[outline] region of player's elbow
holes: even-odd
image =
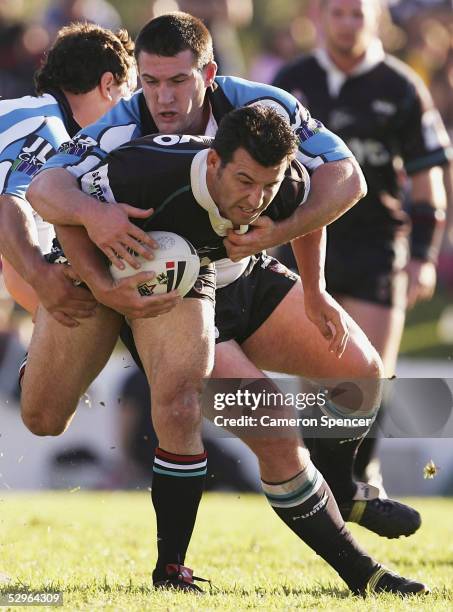
[[[357,161],[353,157],[349,160],[351,173],[350,177],[351,189],[353,196],[354,203],[359,201],[367,195],[368,189],[365,177]]]
[[[26,193],[26,197],[29,202],[34,209],[44,218],[42,207],[42,205],[45,199],[45,194],[49,192],[49,181],[48,172],[44,172],[37,175],[30,183]]]
[[[357,161],[354,157],[349,157],[335,162],[335,171],[332,175],[333,180],[330,184],[333,198],[336,199],[338,206],[343,213],[353,206],[367,194],[367,184],[363,173]],[[324,179],[328,175],[324,175]],[[330,164],[326,164],[328,167]]]

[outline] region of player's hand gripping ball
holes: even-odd
[[[193,286],[199,274],[200,268],[200,261],[195,249],[186,239],[172,232],[160,231],[152,231],[148,234],[159,244],[159,248],[154,250],[154,259],[150,261],[140,255],[136,256],[141,265],[140,270],[136,270],[125,261],[125,269],[120,270],[114,266],[110,267],[112,277],[117,280],[145,271],[152,271],[156,273],[153,279],[141,284],[137,287],[140,295],[145,296],[163,294],[176,290],[182,296],[186,295]]]

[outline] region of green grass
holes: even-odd
[[[99,609],[129,611],[162,610],[346,610],[351,611],[453,610],[453,500],[435,498],[413,501],[423,514],[424,526],[419,534],[400,541],[383,540],[357,526],[353,530],[363,545],[382,562],[409,577],[423,579],[434,588],[434,593],[419,600],[405,600],[389,595],[375,596],[365,600],[351,596],[341,580],[282,524],[259,495],[212,494],[204,496],[187,561],[197,574],[210,579],[215,587],[205,596],[154,592],[150,587],[155,545],[155,531],[153,513],[148,493],[77,493],[2,494],[0,500],[0,575],[9,575],[11,582],[0,585],[0,593],[25,586],[35,590],[63,590],[66,610],[92,610]]]

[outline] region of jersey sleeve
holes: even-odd
[[[58,106],[54,99],[48,95],[40,98],[28,97],[16,100],[6,100],[0,102],[0,194],[12,195],[25,199],[25,193],[33,177],[68,137]]]
[[[57,153],[45,166],[44,170],[55,168],[65,168],[77,178],[94,168],[114,149],[129,141],[142,135],[138,98],[139,92],[128,100],[123,100],[96,122],[79,131],[72,140],[68,140],[61,145]]]
[[[257,104],[264,104],[272,107],[289,121],[291,126],[299,138],[299,151],[298,158],[309,170],[313,170],[324,163],[346,159],[354,156],[342,139],[329,130],[319,121],[312,117],[307,109],[291,94],[277,87],[253,82],[233,77],[217,77],[216,80],[231,104],[235,107]]]
[[[408,84],[408,92],[400,112],[400,123],[398,139],[401,144],[401,154],[406,171],[410,175],[432,167],[447,164],[453,157],[453,150],[446,130],[440,115],[433,102],[430,93],[419,76],[413,75]]]

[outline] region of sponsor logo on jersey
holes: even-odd
[[[320,132],[322,128],[322,124],[317,120],[310,117],[307,121],[296,129],[295,132],[299,137],[302,141],[307,140],[316,134]]]
[[[59,151],[61,153],[78,156],[79,157],[83,156],[89,149],[98,145],[97,141],[90,137],[80,134],[82,135],[77,135],[70,141],[65,142],[60,146]]]
[[[346,110],[340,109],[334,109],[330,114],[329,120],[328,124],[331,130],[338,131],[346,127],[355,123],[356,119],[353,115]]]
[[[27,137],[23,146],[15,161],[13,162],[12,171],[21,172],[33,177],[38,171],[55,151],[52,145],[42,137],[34,134]]]
[[[206,144],[210,144],[212,141],[212,139],[201,136],[187,135],[165,135],[160,135],[153,138],[153,142],[159,145],[164,146],[173,146],[179,144],[187,144],[192,142]]]
[[[108,165],[105,164],[97,169],[83,176],[81,183],[82,189],[85,192],[103,202],[115,202],[115,199],[111,190],[108,175]]]
[[[371,166],[377,167],[386,165],[390,163],[392,158],[390,153],[385,146],[384,143],[371,139],[366,139],[352,138],[347,141],[347,144],[354,154],[359,164],[362,165],[367,164]]]
[[[381,100],[377,99],[372,102],[372,110],[377,113],[388,116],[391,116],[395,114],[397,110],[397,106],[394,104],[386,100]]]

